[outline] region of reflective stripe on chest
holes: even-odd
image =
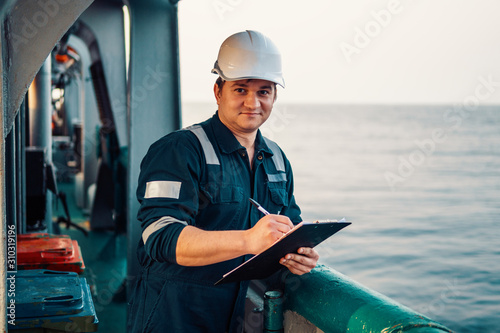
[[[205,131],[201,125],[195,125],[185,128],[185,130],[188,130],[195,134],[201,145],[203,150],[207,165],[220,165],[220,162],[218,158],[214,148],[207,135]],[[285,172],[285,165],[283,156],[280,149],[276,143],[266,138],[264,138],[267,145],[273,153],[272,160],[275,167],[278,173],[276,174],[268,174],[269,181],[286,181],[286,174],[279,172]]]

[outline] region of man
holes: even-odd
[[[152,145],[142,163],[137,195],[141,205],[138,215],[143,231],[138,253],[143,270],[139,278],[129,311],[129,332],[241,332],[245,298],[248,282],[231,283],[214,286],[215,282],[251,255],[261,252],[301,221],[300,212],[293,195],[293,176],[290,164],[279,147],[261,135],[259,128],[269,117],[277,95],[276,84],[284,86],[281,70],[281,57],[274,43],[258,31],[246,31],[232,35],[222,43],[213,72],[219,75],[213,90],[219,110],[212,118],[200,124],[169,134]],[[313,248],[302,248],[296,253],[287,255],[279,261],[294,274],[304,274],[314,268],[319,257]],[[252,198],[263,205],[271,214],[264,216],[250,204],[248,198]]]

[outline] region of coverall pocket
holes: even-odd
[[[149,314],[147,322],[143,333],[172,332],[201,333],[208,332],[226,332],[228,327],[232,312],[232,306],[234,303],[235,289],[230,286],[224,286],[219,288],[188,282],[167,279],[164,284]]]
[[[242,209],[244,200],[243,190],[240,186],[223,184],[215,184],[217,185],[212,184],[201,185],[201,191],[203,195],[201,196],[199,218],[197,222],[202,225],[196,225],[203,228],[206,230],[218,230],[239,229]],[[206,220],[207,224],[203,225]]]
[[[286,182],[280,181],[278,182],[268,182],[268,185],[270,193],[271,201],[275,204],[281,208],[288,206],[288,197],[286,189]]]
[[[128,316],[127,321],[127,332],[136,333],[143,332],[144,317],[145,305],[146,307],[144,296],[146,292],[143,276],[139,275],[135,283],[132,294],[129,301],[127,305]]]
[[[218,185],[213,184],[206,184],[201,186],[201,190],[203,193],[212,204],[235,203],[241,202],[243,198],[243,191],[241,187],[233,185],[222,184]]]

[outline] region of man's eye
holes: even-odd
[[[263,95],[268,95],[269,93],[269,91],[265,90],[260,91],[260,94]]]
[[[239,93],[243,93],[244,91],[244,89],[242,88],[236,88],[235,91]]]

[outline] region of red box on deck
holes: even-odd
[[[18,247],[17,252],[17,266],[19,270],[40,269],[47,269],[59,271],[69,271],[78,273],[82,273],[85,268],[80,248],[76,240],[72,240],[66,235],[54,235],[46,233],[34,233],[32,234],[26,234],[18,235],[17,240]]]

